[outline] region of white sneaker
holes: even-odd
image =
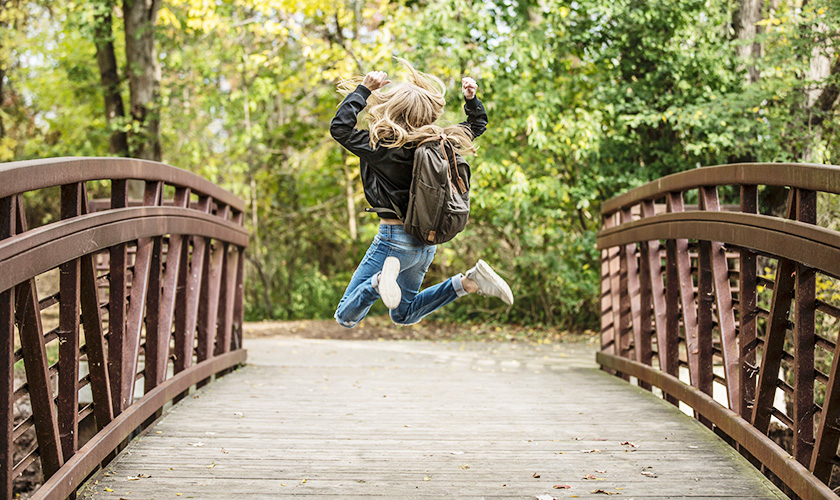
[[[478,285],[478,295],[491,296],[499,298],[508,305],[513,305],[514,299],[510,287],[486,262],[480,259],[473,268],[467,271],[466,276]]]
[[[397,308],[401,300],[401,290],[397,282],[397,278],[400,270],[400,262],[398,258],[394,257],[388,257],[385,261],[379,280],[378,288],[382,301],[389,310]]]

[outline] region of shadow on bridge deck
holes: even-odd
[[[82,490],[81,498],[111,499],[214,498],[280,498],[294,496],[349,499],[470,498],[602,498],[607,494],[638,500],[652,498],[786,498],[731,448],[698,423],[664,401],[597,369],[592,348],[579,344],[545,345],[432,343],[408,341],[369,342],[262,338],[248,340],[249,365],[215,382],[173,408]]]

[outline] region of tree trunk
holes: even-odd
[[[126,56],[127,62],[130,94],[131,116],[139,130],[131,139],[131,156],[139,158],[160,161],[161,157],[159,104],[161,72],[156,53],[154,39],[154,28],[156,16],[160,5],[160,0],[123,0],[125,23]]]
[[[109,149],[111,154],[118,156],[128,156],[128,143],[126,131],[117,128],[125,118],[124,106],[119,87],[120,82],[114,48],[112,26],[112,0],[105,0],[95,4],[94,32],[97,62],[99,67],[101,83],[104,99],[106,119],[111,132],[109,140]]]
[[[755,41],[758,30],[757,24],[761,19],[761,7],[763,3],[761,0],[738,0],[738,7],[733,16],[733,22],[735,29],[736,40],[741,43],[736,48],[736,53],[742,65],[743,69],[746,64],[746,75],[747,83],[755,83],[759,78],[759,74],[755,66],[747,63],[750,59],[758,59],[761,55],[761,45]]]

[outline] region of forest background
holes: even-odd
[[[328,125],[340,100],[335,84],[341,79],[380,69],[397,77],[395,55],[407,58],[420,69],[440,76],[449,87],[447,120],[462,121],[461,76],[475,77],[491,121],[473,159],[473,209],[467,231],[442,247],[427,277],[429,283],[467,269],[480,257],[495,265],[511,284],[517,301],[511,308],[477,296],[441,311],[448,319],[548,325],[572,330],[597,329],[600,260],[595,245],[600,203],[622,191],[667,174],[709,165],[746,161],[837,163],[840,0],[61,0],[0,0],[0,161],[61,156],[130,156],[162,161],[203,175],[246,200],[251,243],[247,256],[246,319],[328,318],[377,228],[377,218],[366,213],[356,159],[330,139]],[[26,202],[37,207],[51,193],[38,193]],[[45,207],[39,215],[43,223],[58,216]]]

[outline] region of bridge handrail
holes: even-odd
[[[607,216],[617,212],[623,207],[662,197],[669,192],[680,192],[704,186],[749,185],[761,185],[784,186],[795,188],[836,194],[840,194],[840,166],[802,163],[739,163],[704,167],[669,175],[628,191],[603,203],[601,209],[602,216]]]
[[[90,473],[124,445],[125,439],[155,418],[167,402],[184,396],[193,384],[201,384],[245,361],[242,341],[244,251],[248,243],[243,201],[195,174],[157,162],[118,158],[58,158],[0,164],[0,350],[0,423],[0,497],[13,497],[13,480],[34,462],[39,460],[46,482],[31,498],[62,499],[72,495]],[[60,207],[60,220],[29,229],[25,207],[29,192],[60,186],[60,198],[46,200]],[[87,181],[105,181],[98,189],[110,183],[110,200],[93,211],[87,192]],[[58,288],[39,298],[43,288],[35,282],[58,269]],[[14,406],[29,399],[33,414],[14,423]],[[15,445],[33,431],[37,440],[15,461]],[[141,181],[143,193],[141,202],[128,199],[130,182]],[[95,426],[96,434],[85,443],[79,437],[79,424]],[[49,319],[43,312],[52,307],[58,309],[57,327],[43,323]],[[26,382],[15,381],[15,364],[22,362]],[[80,405],[81,389],[91,391],[91,403]],[[57,343],[58,362],[49,357]],[[142,379],[142,395],[135,388]]]
[[[840,306],[816,296],[817,276],[825,280],[840,279],[840,231],[817,225],[817,193],[840,194],[840,167],[808,164],[736,164],[701,168],[665,177],[608,200],[602,207],[603,227],[596,240],[601,253],[601,351],[598,363],[628,381],[632,375],[643,388],[659,387],[667,401],[692,405],[699,420],[725,436],[756,464],[761,464],[796,495],[803,498],[838,498],[828,486],[840,440],[840,381],[840,341],[817,330],[816,319],[840,320]],[[785,218],[759,213],[759,186],[785,187],[789,191]],[[788,451],[768,439],[772,417],[793,433],[793,446]],[[736,212],[724,212],[717,188],[737,199]],[[711,396],[715,384],[726,390],[727,403],[718,409]],[[792,412],[774,407],[777,391],[791,398]],[[757,263],[760,256],[763,267],[776,265],[775,277],[760,276]],[[815,387],[826,392],[822,406],[815,402]],[[686,193],[699,201],[691,209],[683,203]],[[787,379],[778,376],[781,367],[790,375]],[[714,365],[722,365],[723,374],[716,373]],[[796,460],[795,467],[779,457]]]

